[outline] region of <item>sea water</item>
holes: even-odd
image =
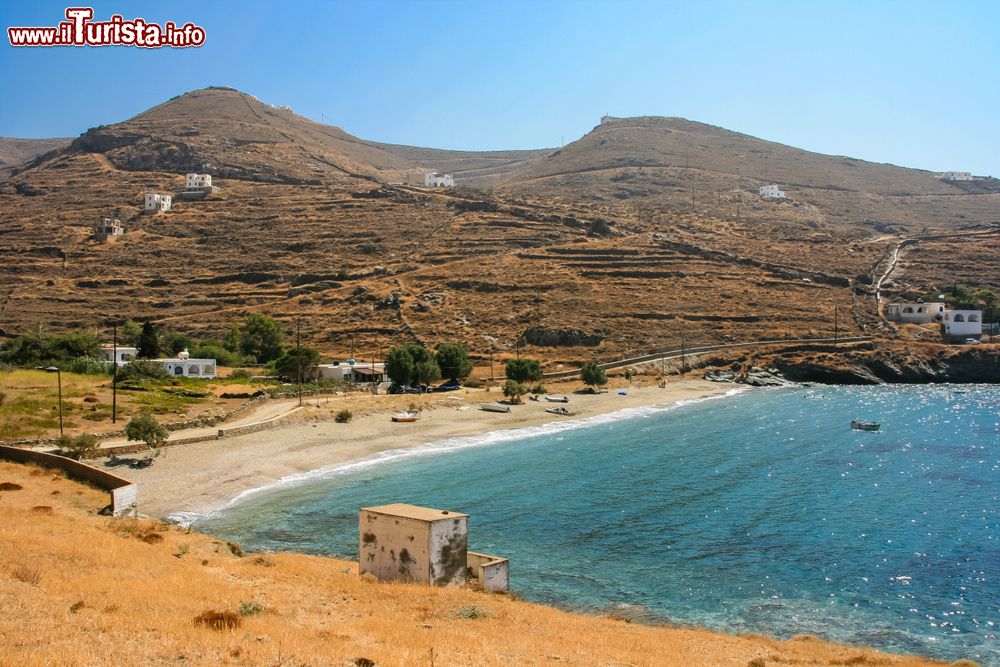
[[[240,499],[225,510],[200,520],[195,527],[256,549],[289,550],[357,558],[357,511],[359,507],[403,502],[469,513],[469,548],[511,558],[511,587],[526,599],[584,611],[604,611],[623,605],[666,620],[734,633],[762,633],[785,638],[805,633],[844,643],[953,660],[964,657],[1000,666],[1000,386],[941,385],[893,387],[808,387],[752,391],[721,399],[626,412],[593,420],[442,442],[427,450],[404,450],[290,482]],[[851,430],[852,419],[881,422],[879,433]]]

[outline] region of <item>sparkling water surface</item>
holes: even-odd
[[[402,501],[469,513],[470,549],[511,557],[511,587],[526,599],[575,609],[598,610],[632,604],[671,621],[736,633],[761,633],[782,637],[808,633],[835,641],[952,660],[964,657],[1000,667],[1000,385],[911,387],[809,387],[754,391],[726,398],[602,418],[577,429],[561,425],[441,443],[429,454],[403,453],[336,470],[251,495],[194,525],[199,529],[240,542],[252,549],[291,550],[357,558],[357,508]],[[881,432],[852,431],[851,419],[880,421]]]

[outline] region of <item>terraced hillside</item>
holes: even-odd
[[[930,228],[967,235],[951,243],[923,273],[904,262],[900,275],[910,277],[913,289],[976,272],[996,274],[995,236],[984,234],[998,203],[988,181],[976,192],[959,191],[923,172],[819,156],[684,121],[653,119],[613,122],[546,158],[547,152],[464,153],[372,144],[228,89],[208,89],[181,96],[129,121],[91,130],[66,148],[0,184],[0,330],[12,336],[40,325],[50,329],[97,328],[109,314],[159,322],[169,329],[217,338],[248,312],[260,311],[281,319],[289,332],[300,321],[304,341],[330,355],[371,357],[387,345],[407,341],[463,341],[478,355],[513,353],[517,345],[554,362],[611,358],[656,347],[832,333],[835,316],[841,333],[873,331],[879,326],[870,285],[902,234],[925,233]],[[870,217],[893,196],[866,190],[822,190],[820,163],[858,171],[852,189],[869,182],[916,191],[911,197],[933,199],[952,216],[935,227],[925,220],[897,224]],[[788,200],[763,200],[755,193],[761,164],[795,163],[804,162],[800,181],[841,201],[791,194]],[[170,213],[144,216],[141,208],[144,191],[179,192],[187,170],[209,171],[221,189],[203,200],[176,199]],[[510,174],[503,185],[490,191],[461,187],[449,191],[396,184],[430,165],[486,182]],[[128,232],[114,244],[91,239],[93,222],[110,215],[121,219]],[[701,149],[701,166],[674,164],[682,141]],[[741,151],[744,174],[726,172]],[[963,215],[961,229],[950,220]]]

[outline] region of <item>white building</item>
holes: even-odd
[[[319,364],[315,370],[319,378],[336,381],[357,382],[381,382],[384,378],[384,363],[379,362],[375,363],[370,362],[352,363],[352,360],[344,363]]]
[[[146,193],[144,196],[144,210],[148,213],[157,213],[170,211],[172,207],[172,197],[168,195],[156,193]]]
[[[163,365],[170,375],[203,378],[214,378],[216,375],[216,359],[201,359],[189,358],[187,350],[183,350],[176,358],[161,358],[153,360]]]
[[[428,187],[454,187],[454,182],[452,174],[440,174],[436,172],[424,173],[424,184]]]
[[[762,186],[759,189],[759,195],[766,198],[785,198],[786,196],[784,192],[775,183],[770,185]]]
[[[209,190],[213,189],[212,180],[212,176],[208,174],[202,174],[188,173],[186,176],[186,181],[185,188],[188,190]]]
[[[605,114],[601,117],[600,121],[600,125],[604,125],[615,121],[620,120],[620,118]]]
[[[100,222],[94,225],[93,238],[98,241],[102,241],[114,240],[124,233],[124,228],[118,219],[105,218]]]
[[[115,346],[111,344],[102,344],[100,351],[101,359],[108,363],[114,362],[119,366],[123,366],[136,357],[138,350],[136,347],[126,346]]]
[[[982,310],[961,309],[963,310],[945,310],[943,319],[941,323],[941,334],[946,342],[960,341],[969,338],[980,339],[982,335]]]
[[[947,181],[970,181],[974,180],[974,176],[969,172],[964,172],[949,171],[939,174],[939,179]]]
[[[941,322],[946,309],[944,302],[925,303],[921,302],[913,303],[892,303],[886,305],[886,316],[888,320],[895,322],[918,324],[924,324],[936,321]]]

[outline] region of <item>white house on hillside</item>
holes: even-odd
[[[454,182],[452,174],[440,174],[436,172],[431,173],[425,173],[424,178],[424,184],[428,187],[454,187]]]
[[[940,174],[939,177],[941,180],[952,181],[970,181],[974,180],[974,176],[969,172],[964,172],[948,171]]]
[[[785,198],[786,196],[784,192],[780,190],[779,186],[775,184],[763,186],[759,187],[759,195],[766,198]]]
[[[113,240],[124,234],[124,228],[118,219],[105,218],[100,222],[95,224],[93,235],[94,239],[98,241],[106,241]]]
[[[185,188],[189,190],[210,189],[213,187],[212,182],[212,176],[209,174],[204,174],[188,173],[186,176]]]
[[[172,197],[168,195],[156,193],[146,193],[144,196],[144,210],[148,213],[157,213],[170,211],[172,207]]]
[[[111,344],[103,344],[100,349],[101,359],[108,363],[114,362],[119,366],[123,366],[136,357],[138,350],[136,347],[126,346],[115,346]]]
[[[929,323],[933,321],[942,321],[945,310],[945,304],[941,302],[926,303],[922,302],[912,303],[892,303],[886,305],[886,316],[888,320],[896,322],[919,324]]]
[[[982,310],[962,310],[946,310],[941,324],[941,334],[946,342],[960,341],[969,338],[980,339],[982,335]]]
[[[189,358],[188,350],[184,349],[176,358],[160,358],[153,360],[163,365],[166,370],[173,376],[180,376],[204,378],[214,378],[216,375],[216,359],[199,359]]]

